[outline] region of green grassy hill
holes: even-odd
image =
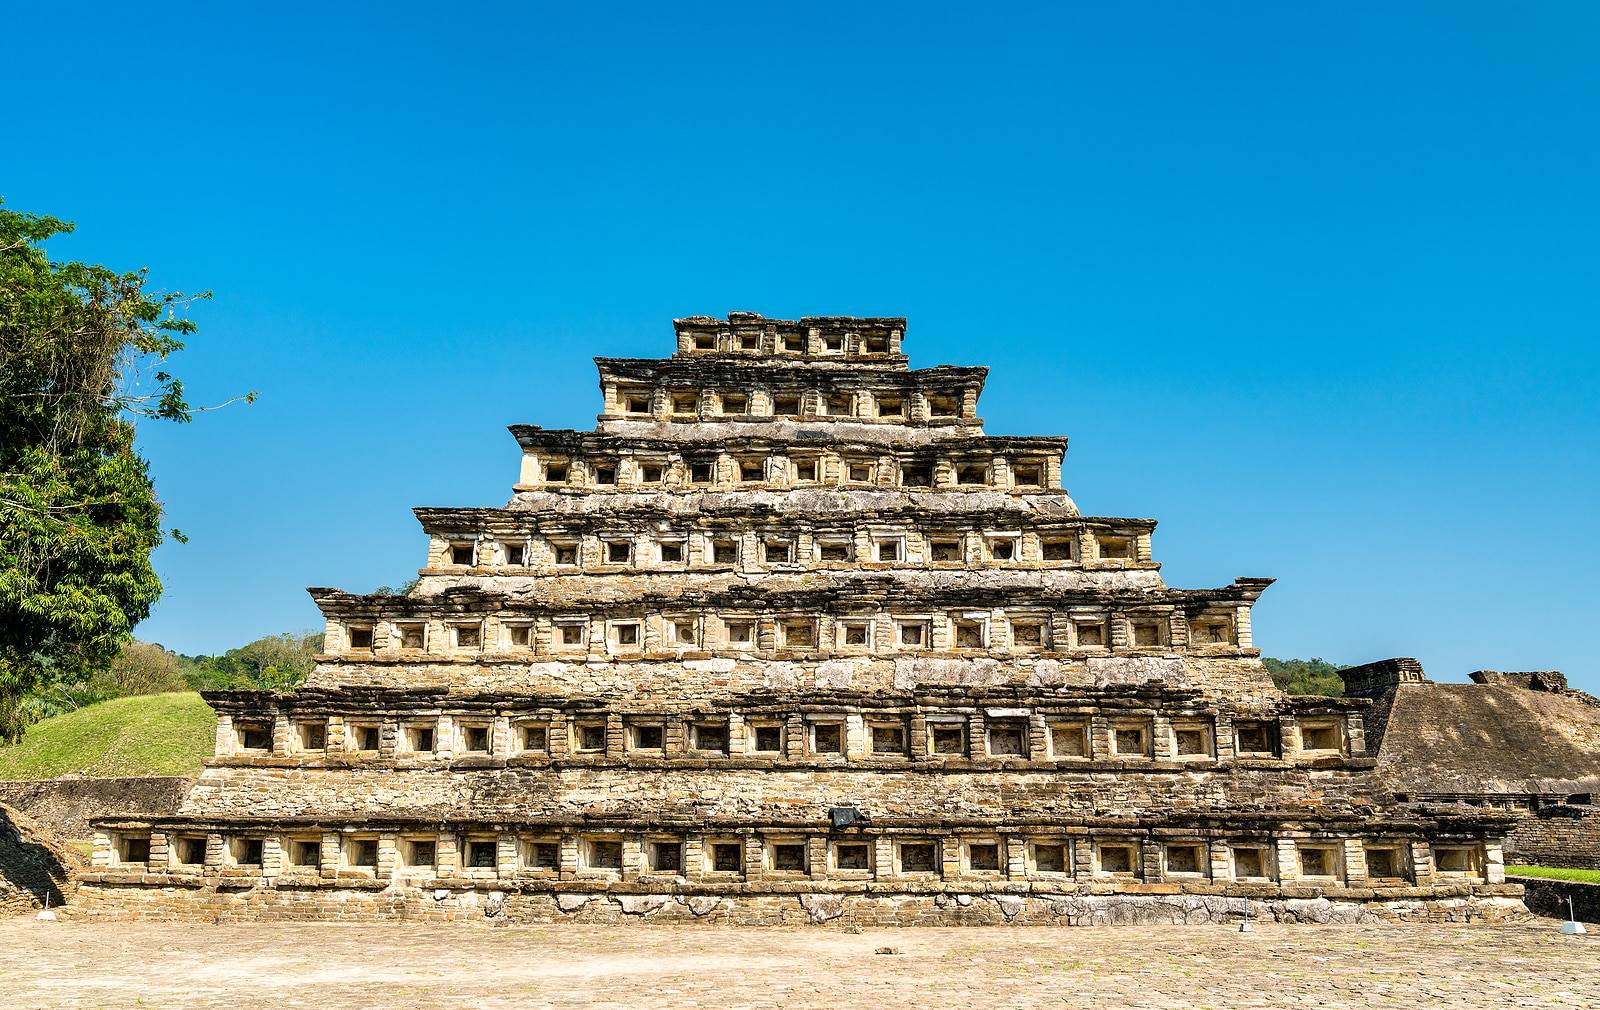
[[[0,780],[42,779],[71,774],[100,777],[147,775],[190,775],[200,771],[202,759],[213,753],[216,716],[196,693],[184,692],[119,698],[39,722],[29,728],[20,744],[0,747]]]

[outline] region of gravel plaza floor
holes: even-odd
[[[426,1008],[629,1007],[801,1008],[806,1007],[1123,1007],[1186,1010],[1233,1008],[1457,1007],[1600,1007],[1600,937],[1562,937],[1552,919],[1525,926],[1261,926],[1251,934],[1220,926],[1071,928],[913,929],[860,932],[639,926],[495,927],[407,924],[154,924],[81,921],[41,923],[26,918],[0,921],[0,1007],[26,1008],[152,1007],[173,1010],[208,1008]]]

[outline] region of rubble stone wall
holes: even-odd
[[[1546,807],[1519,820],[1507,837],[1505,850],[1508,863],[1515,864],[1592,869],[1600,870],[1600,806],[1561,805]]]
[[[1517,886],[1481,886],[1446,895],[1376,898],[1327,897],[1311,891],[1300,897],[1251,898],[1179,893],[1155,894],[1002,893],[721,895],[717,894],[624,894],[590,891],[521,893],[469,890],[304,891],[298,890],[181,891],[167,888],[83,886],[76,914],[152,920],[452,921],[490,923],[546,923],[697,922],[741,926],[891,927],[896,926],[1076,926],[1136,924],[1226,924],[1242,922],[1247,902],[1252,920],[1290,923],[1465,922],[1512,922],[1528,917]]]

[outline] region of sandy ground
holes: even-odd
[[[1016,1007],[1260,1008],[1429,1007],[1600,1007],[1600,937],[1562,938],[1550,919],[1528,927],[1335,927],[1263,925],[1249,935],[1221,926],[1181,927],[922,929],[852,933],[823,930],[741,930],[679,926],[486,927],[451,925],[172,925],[89,922],[40,923],[21,919],[0,921],[0,1006],[20,1008],[151,1007],[175,1010],[206,1008],[406,1008],[667,1007],[761,1008],[939,1006],[1004,1010]]]

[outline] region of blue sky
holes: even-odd
[[[215,291],[194,313],[202,331],[174,364],[199,401],[258,388],[261,401],[141,435],[171,522],[192,537],[157,554],[167,593],[138,634],[185,652],[221,650],[266,633],[318,624],[304,586],[368,589],[413,575],[425,549],[410,506],[503,503],[518,468],[509,422],[590,428],[599,400],[590,355],[666,355],[674,315],[905,314],[913,365],[991,364],[983,412],[993,433],[1068,433],[1065,483],[1086,513],[1159,517],[1155,548],[1171,584],[1210,587],[1244,574],[1278,577],[1256,610],[1257,642],[1269,653],[1350,661],[1414,654],[1441,680],[1481,668],[1564,668],[1576,683],[1600,689],[1594,650],[1600,293],[1599,9],[1588,3],[1451,3],[1037,5],[409,5],[10,5],[6,28],[28,51],[0,71],[10,98],[0,142],[0,193],[9,205],[78,221],[53,254],[151,270],[160,287]]]

